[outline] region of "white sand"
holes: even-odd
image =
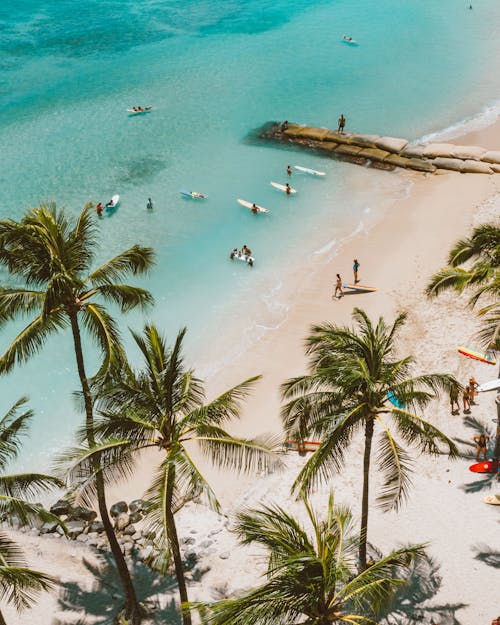
[[[326,321],[348,323],[353,306],[363,307],[373,318],[383,314],[390,322],[399,310],[410,311],[401,346],[401,355],[412,353],[418,358],[418,372],[451,372],[464,382],[473,374],[480,383],[496,377],[497,368],[464,358],[455,351],[459,343],[474,345],[475,318],[466,307],[466,298],[448,294],[429,302],[422,293],[429,276],[443,265],[452,243],[469,232],[472,226],[499,217],[500,199],[486,201],[499,192],[500,177],[449,173],[432,177],[403,173],[415,181],[410,197],[397,202],[383,222],[346,244],[332,266],[322,268],[307,280],[297,277],[296,302],[285,325],[270,333],[239,361],[216,377],[208,390],[213,395],[257,372],[265,377],[245,407],[244,414],[234,433],[248,435],[280,430],[278,386],[287,378],[305,372],[303,341],[311,324]],[[483,504],[484,491],[467,495],[461,487],[474,479],[464,459],[451,463],[445,458],[418,457],[409,502],[396,514],[382,514],[374,507],[370,510],[369,540],[386,551],[404,542],[429,542],[429,553],[436,559],[443,582],[438,595],[431,600],[435,605],[466,604],[455,616],[462,625],[489,623],[500,612],[497,570],[474,558],[476,545],[483,544],[500,553],[499,508]],[[266,568],[263,559],[254,548],[240,548],[227,528],[228,520],[190,505],[177,516],[180,537],[195,537],[195,549],[206,539],[213,542],[202,549],[201,565],[211,567],[200,583],[190,585],[192,599],[208,598],[253,586]],[[279,502],[300,515],[300,508],[289,494],[290,486],[304,459],[292,453],[287,458],[288,469],[284,473],[260,477],[234,477],[208,468],[205,472],[218,492],[226,514],[244,505],[256,506],[261,502]],[[77,561],[86,548],[67,547],[55,539],[35,539],[19,533],[18,538],[25,547],[34,566],[80,584],[90,584],[90,577]],[[357,516],[361,489],[361,440],[352,446],[349,467],[333,482],[337,501],[350,504]],[[332,279],[337,271],[350,280],[352,258],[360,259],[360,282],[377,285],[379,290],[372,294],[350,296],[334,302],[330,301]],[[4,611],[9,623],[50,625],[57,610],[56,594],[42,594],[36,608],[17,617],[9,608]],[[428,412],[427,418],[449,435],[470,439],[473,433],[462,425],[462,416],[450,416],[447,397],[443,399]],[[152,458],[145,458],[136,482],[109,495],[110,503],[120,496],[130,500],[140,495],[149,478]],[[479,395],[479,405],[473,406],[472,415],[492,426],[491,420],[495,415],[494,394]],[[313,497],[318,506],[326,506],[327,487]],[[500,128],[493,128],[497,135],[496,146],[500,145]]]

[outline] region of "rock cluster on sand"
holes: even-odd
[[[295,144],[308,149],[312,148],[331,157],[362,165],[369,164],[374,168],[392,170],[397,167],[432,173],[438,170],[446,170],[464,173],[476,173],[487,174],[500,173],[500,151],[489,151],[477,146],[459,146],[447,143],[432,143],[424,145],[412,145],[405,139],[368,134],[342,133],[324,128],[319,128],[289,123],[285,129],[281,124],[273,123],[265,126],[259,133],[259,138]]]

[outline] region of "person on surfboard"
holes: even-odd
[[[251,210],[253,214],[257,214],[258,212],[258,208],[256,204],[254,203],[253,202],[251,209]]]
[[[290,183],[286,183],[285,189],[285,193],[288,195],[292,194],[291,193],[291,188],[289,184]]]

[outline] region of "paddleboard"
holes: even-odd
[[[275,182],[273,181],[272,180],[270,184],[277,189],[286,193],[286,186]],[[297,190],[293,188],[290,188],[290,193],[292,194],[296,194],[297,192]]]
[[[114,194],[116,195],[113,195],[110,201],[104,208],[108,211],[112,210],[117,207],[120,201],[120,197],[118,194]]]
[[[500,505],[500,494],[495,494],[497,495],[491,495],[487,496],[484,498],[484,502],[491,505]]]
[[[477,391],[480,392],[484,392],[493,390],[500,389],[500,377],[499,379],[493,380],[485,383],[478,386]]]
[[[498,470],[500,465],[500,461],[496,460],[488,460],[482,462],[476,463],[470,466],[469,467],[469,471],[477,473],[496,473]]]
[[[296,440],[286,440],[284,444],[285,448],[292,451],[298,451],[313,452],[317,450],[322,443],[315,441],[304,441],[301,443]]]
[[[238,197],[237,201],[239,204],[251,210],[252,210],[253,206],[253,203],[247,201],[239,198]],[[256,205],[257,209],[256,213],[269,213],[269,210],[265,208],[258,205]]]
[[[294,165],[294,168],[299,171],[305,173],[317,176],[324,176],[327,174],[326,173],[305,167],[296,165]]]
[[[342,284],[343,288],[346,289],[346,288],[354,290],[361,292],[372,292],[377,291],[377,287],[366,286],[357,284]]]
[[[185,190],[186,189],[181,189],[180,191],[181,195],[194,199],[207,199],[208,196],[198,192]]]
[[[387,398],[396,408],[400,409],[404,409],[405,405],[398,400],[393,392],[388,392],[387,394]]]
[[[151,106],[147,106],[149,107],[142,107],[141,110],[127,109],[127,111],[130,115],[134,115],[147,113],[151,111],[154,108]]]
[[[358,45],[358,42],[352,38],[349,38],[345,35],[344,34],[342,41],[347,44],[354,45]]]
[[[495,365],[496,361],[495,355],[491,352],[480,352],[463,346],[459,346],[457,351],[461,354],[471,358],[488,364]]]

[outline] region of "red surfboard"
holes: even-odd
[[[473,464],[469,468],[469,470],[476,473],[496,473],[500,466],[500,460],[489,460],[481,462]]]
[[[296,451],[310,452],[314,452],[321,444],[321,442],[313,441],[302,441],[302,442],[295,440],[286,440],[284,445],[286,449]]]

